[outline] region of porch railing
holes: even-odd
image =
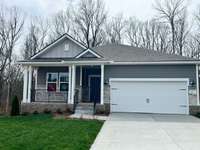
[[[33,102],[63,102],[67,103],[68,101],[68,92],[66,91],[48,91],[45,89],[36,89],[32,90],[32,95],[31,97]]]

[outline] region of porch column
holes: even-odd
[[[31,95],[32,81],[32,66],[29,66],[28,77],[28,96],[27,103],[30,103],[31,101]]]
[[[200,105],[199,96],[199,67],[200,66],[196,65],[196,85],[197,99],[197,105]]]
[[[101,68],[101,104],[104,104],[104,66],[102,63]]]
[[[72,67],[70,66],[68,67],[69,71],[69,82],[68,87],[69,85],[68,90],[68,104],[71,104],[71,80],[72,82],[71,75],[71,71]]]
[[[23,76],[23,103],[26,103],[27,101],[27,95],[28,81],[28,67],[26,66],[24,67]]]
[[[81,65],[80,68],[80,82],[79,87],[80,85],[79,92],[79,101],[83,100],[82,99],[82,79],[83,69]]]
[[[72,65],[72,83],[71,88],[72,86],[71,99],[71,104],[74,104],[75,88],[75,80],[76,76],[75,78],[76,74],[76,66],[74,65]]]
[[[37,82],[38,84],[38,68],[35,68],[35,89],[39,88],[36,86],[38,86]]]

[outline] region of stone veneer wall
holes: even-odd
[[[97,104],[96,106],[96,110],[95,114],[103,114],[108,115],[110,112],[110,104],[106,104],[102,105],[101,104]]]
[[[196,115],[200,113],[200,106],[191,106],[189,107],[190,109],[190,114],[192,115]]]
[[[31,103],[22,103],[21,106],[21,112],[22,114],[27,113],[32,113],[36,112],[40,113],[49,112],[57,112],[57,111],[61,112],[65,112],[69,113],[73,111],[73,106],[72,104],[60,103],[46,103],[35,102]]]

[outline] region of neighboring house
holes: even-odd
[[[65,34],[58,39],[27,60],[17,62],[22,65],[24,70],[23,109],[27,111],[40,111],[44,108],[50,108],[62,109],[67,107],[71,110],[75,103],[97,103],[97,111],[125,112],[158,113],[177,114],[189,114],[189,106],[199,105],[199,85],[198,68],[199,60],[176,55],[167,54],[151,50],[124,45],[112,44],[89,49],[68,35]]]

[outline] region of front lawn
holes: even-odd
[[[93,142],[101,127],[103,123],[99,121],[93,120],[94,121],[78,120],[54,119],[49,115],[33,115],[29,116],[9,117],[0,117],[0,149],[7,150],[64,150],[88,150]]]

